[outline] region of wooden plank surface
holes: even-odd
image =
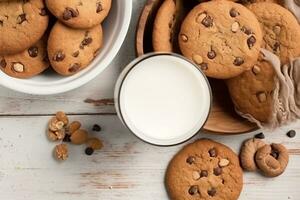
[[[69,200],[95,200],[102,199],[107,200],[111,199],[136,200],[142,199],[149,200],[163,200],[167,198],[163,182],[165,170],[170,159],[183,145],[165,148],[153,146],[142,142],[126,130],[115,115],[95,116],[71,116],[71,118],[81,120],[86,128],[90,129],[95,122],[103,126],[103,131],[95,134],[103,139],[105,145],[104,149],[89,157],[84,154],[84,146],[70,146],[70,158],[66,162],[60,163],[55,161],[52,156],[52,151],[55,144],[46,140],[45,129],[49,117],[8,117],[0,118],[0,124],[6,124],[0,130],[0,199],[11,200]],[[290,128],[286,127],[273,133],[267,133],[267,140],[271,142],[282,142],[287,146],[291,154],[290,162],[286,171],[283,175],[277,178],[266,178],[256,173],[245,173],[244,188],[240,200],[281,200],[288,199],[299,200],[300,194],[299,186],[300,176],[300,135],[293,139],[286,137],[285,133]],[[201,134],[196,137],[207,137],[228,145],[238,152],[242,141],[254,134],[249,134],[229,137]],[[300,125],[294,127],[300,132]]]

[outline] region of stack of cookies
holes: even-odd
[[[275,107],[284,111],[281,101],[277,102],[274,98],[278,90],[280,80],[277,76],[281,74],[280,66],[285,65],[290,65],[294,68],[300,67],[299,62],[295,62],[300,55],[300,27],[294,14],[284,7],[284,2],[280,0],[251,0],[235,1],[225,0],[195,1],[198,4],[192,8],[183,18],[176,17],[181,10],[185,11],[186,5],[181,8],[181,4],[193,4],[180,0],[165,0],[159,10],[154,23],[153,34],[153,45],[154,51],[173,52],[180,53],[194,62],[208,77],[216,79],[222,79],[226,82],[234,104],[238,113],[256,122],[267,123],[275,119],[274,111]],[[280,64],[278,71],[274,70],[274,56],[279,60]],[[174,25],[180,23],[180,28],[178,32]],[[273,59],[266,59],[266,54],[270,54]],[[174,34],[176,34],[177,41],[174,42]],[[287,0],[293,1],[296,6],[297,0]],[[276,101],[279,105],[274,105]],[[179,49],[176,48],[178,43]]]
[[[108,14],[111,7],[111,0],[87,0],[79,1],[55,0],[29,0],[25,1],[21,0],[4,0],[0,2],[0,69],[9,76],[17,78],[31,78],[43,72],[50,66],[59,74],[65,76],[73,75],[88,66],[98,53],[102,46],[103,34],[101,24]]]

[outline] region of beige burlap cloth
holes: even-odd
[[[268,50],[262,49],[261,51],[265,60],[269,61],[272,64],[277,75],[277,77],[274,77],[276,86],[273,95],[274,102],[272,106],[273,106],[273,112],[268,123],[262,123],[254,118],[254,117],[248,114],[237,111],[240,115],[255,123],[262,128],[274,129],[282,125],[284,125],[294,121],[297,119],[300,119],[300,58],[292,59],[290,63],[285,65],[281,65],[279,58]]]
[[[300,0],[285,0],[284,2],[284,6],[288,9],[295,15],[298,20],[299,24],[300,22]]]

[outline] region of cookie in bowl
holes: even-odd
[[[0,55],[14,54],[19,53],[23,51],[33,45],[42,37],[46,30],[48,25],[49,18],[47,14],[43,0],[33,0],[29,1],[0,1],[0,40]]]
[[[101,23],[107,16],[111,8],[112,0],[84,0],[80,1],[74,0],[69,1],[55,0],[45,0],[48,8],[54,16],[55,16],[63,23],[69,26],[76,28],[90,28]]]
[[[30,47],[22,52],[20,53],[10,55],[0,56],[0,68],[3,72],[12,77],[17,78],[25,79],[30,78],[39,74],[46,70],[49,66],[49,62],[48,61],[46,43],[47,45],[47,39],[45,35],[44,37],[35,44]]]
[[[57,22],[52,29],[49,36],[48,43],[48,54],[51,65],[54,70],[58,73],[64,76],[69,76],[74,74],[78,72],[87,67],[99,52],[99,51],[102,46],[103,38],[103,34],[101,25],[98,25],[92,28],[88,29],[74,29],[65,25],[60,22]]]
[[[259,22],[254,14],[247,8],[240,4],[229,1],[221,0],[202,3],[195,7],[187,16],[183,22],[179,36],[179,43],[180,49],[184,56],[194,61],[204,72],[209,77],[221,79],[227,79],[237,76],[245,71],[249,70],[251,66],[255,63],[259,55],[259,50],[262,43],[262,33]]]

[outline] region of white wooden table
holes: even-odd
[[[152,146],[144,143],[133,136],[122,125],[117,117],[111,100],[104,104],[102,99],[112,99],[114,83],[121,69],[135,57],[134,48],[134,36],[137,20],[145,0],[133,0],[134,11],[130,30],[122,49],[117,57],[108,69],[87,85],[68,93],[48,97],[26,95],[8,90],[0,87],[0,200],[108,200],[112,199],[135,200],[161,200],[168,199],[164,187],[164,173],[169,160],[183,145],[165,148]],[[263,177],[255,173],[245,173],[244,182],[244,187],[240,200],[283,200],[287,199],[300,200],[300,125],[296,123],[289,127],[284,127],[271,133],[266,133],[268,142],[282,142],[288,147],[290,154],[290,162],[286,171],[282,176],[272,179]],[[48,141],[45,134],[45,129],[49,116],[59,110],[67,111],[71,118],[81,120],[87,129],[91,129],[92,125],[96,123],[103,127],[103,131],[97,134],[104,140],[105,148],[89,157],[84,154],[84,147],[71,147],[70,157],[68,161],[61,163],[56,162],[52,157],[52,151],[55,144]],[[228,145],[238,152],[241,142],[245,139],[251,137],[256,133],[251,133],[238,136],[218,136],[201,133],[198,137],[205,137],[214,139]],[[284,135],[291,127],[299,131],[296,138],[290,139]]]

